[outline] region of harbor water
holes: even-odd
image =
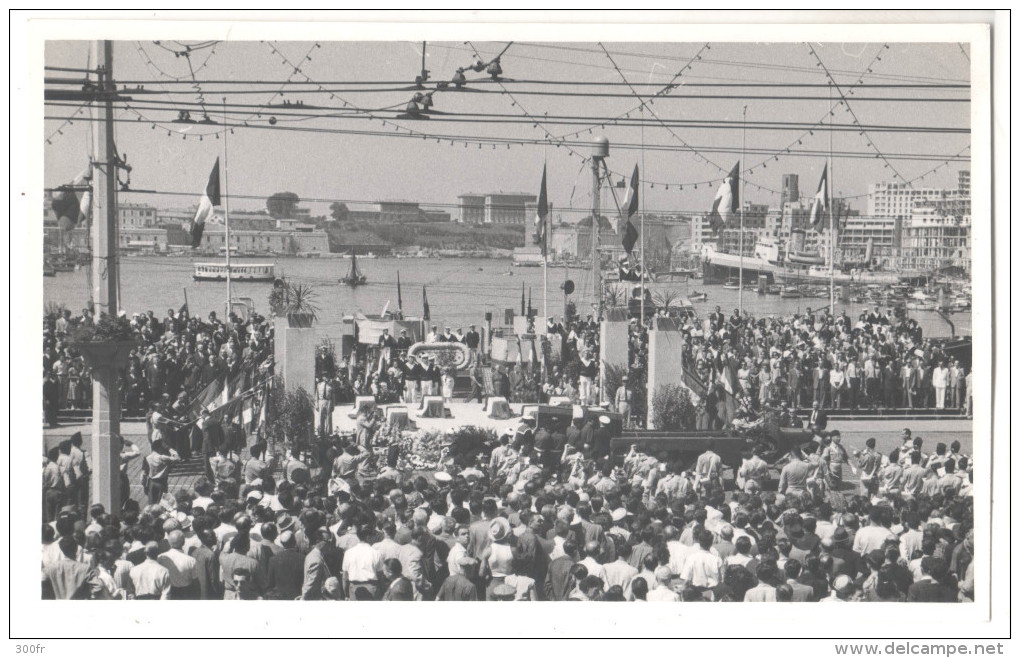
[[[541,267],[512,267],[509,259],[359,258],[358,264],[369,283],[352,289],[338,282],[348,271],[349,260],[342,258],[236,258],[234,264],[275,262],[277,275],[283,275],[292,283],[309,285],[315,289],[319,326],[329,333],[338,332],[343,317],[357,313],[379,314],[389,302],[389,311],[398,308],[397,277],[399,271],[404,315],[418,318],[422,311],[422,287],[426,288],[433,324],[465,329],[471,324],[482,325],[486,311],[492,313],[495,327],[502,325],[505,308],[520,313],[522,293],[540,315],[543,311],[543,273]],[[120,281],[121,307],[129,313],[152,311],[161,319],[169,308],[178,309],[184,302],[186,289],[191,313],[206,316],[212,310],[221,316],[225,308],[226,290],[225,282],[194,281],[194,262],[210,262],[209,258],[133,256],[122,256]],[[552,267],[548,269],[548,314],[562,316],[564,297],[561,286],[568,277],[575,283],[576,290],[569,298],[583,316],[592,312],[592,275],[590,269]],[[83,268],[44,279],[44,303],[62,303],[76,313],[88,303],[88,271]],[[756,316],[786,316],[828,306],[828,298],[783,299],[776,295],[761,296],[749,289],[743,291],[744,310]],[[728,316],[737,306],[739,292],[693,279],[670,285],[683,299],[696,292],[707,292],[709,299],[693,303],[699,314],[704,317],[719,305]],[[258,312],[266,315],[272,283],[234,282],[233,297],[252,299]],[[907,311],[921,325],[926,336],[950,336],[950,326],[934,311]],[[971,315],[969,311],[950,315],[957,336],[971,335]],[[836,312],[846,311],[851,317],[873,309],[874,305],[836,302]]]

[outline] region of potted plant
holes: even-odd
[[[72,332],[69,341],[82,356],[90,367],[94,368],[124,365],[130,353],[139,343],[132,326],[127,318],[122,316],[113,317],[103,314],[94,324],[76,327]]]
[[[291,284],[284,280],[280,280],[274,287],[269,297],[269,305],[275,316],[287,318],[291,328],[309,328],[316,319],[319,308],[315,303],[316,293],[311,286],[304,284]]]

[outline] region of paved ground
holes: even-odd
[[[933,451],[936,444],[942,442],[948,444],[955,440],[960,440],[963,453],[972,454],[973,448],[972,423],[966,419],[946,418],[919,420],[887,419],[870,419],[830,421],[829,428],[841,430],[844,445],[851,451],[863,447],[867,438],[875,436],[879,452],[887,453],[900,444],[900,433],[904,427],[910,427],[915,437],[924,438],[926,451]],[[419,419],[412,410],[412,418],[418,427],[428,429],[466,425],[490,426],[498,431],[509,425],[514,421],[489,419],[481,410],[481,405],[476,403],[453,403],[450,407],[452,419]],[[141,485],[141,460],[150,450],[145,424],[140,422],[121,423],[121,434],[138,446],[142,456],[131,460],[128,471],[132,498],[141,501],[143,497]],[[82,432],[87,453],[90,448],[91,424],[75,424],[44,430],[44,442],[48,449],[76,432]],[[334,426],[343,431],[353,431],[354,420],[348,417],[354,407],[346,406],[337,408],[334,414]],[[199,476],[191,471],[187,474],[171,474],[169,483],[171,491],[192,487]],[[519,412],[521,406],[513,405],[514,410]]]

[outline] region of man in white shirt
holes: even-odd
[[[145,545],[146,559],[140,564],[130,569],[130,575],[136,599],[168,599],[170,592],[170,575],[168,569],[158,562],[158,543],[151,541]]]
[[[467,548],[470,538],[469,526],[463,524],[456,527],[454,538],[455,542],[449,552],[447,559],[447,563],[450,575],[459,574],[464,576],[470,578],[470,574],[466,571],[461,563],[466,558],[470,558]]]
[[[658,566],[655,571],[655,575],[656,587],[648,592],[646,599],[649,602],[676,602],[680,600],[679,595],[669,587],[673,574],[669,567],[663,566]]]
[[[182,551],[185,541],[184,533],[180,530],[174,530],[166,536],[171,548],[158,556],[157,560],[159,564],[166,568],[169,574],[170,590],[167,598],[178,600],[196,600],[200,598],[200,593],[198,585],[195,559],[186,554]]]
[[[342,565],[343,575],[343,591],[350,593],[353,587],[359,585],[366,585],[373,593],[377,585],[379,576],[382,572],[382,560],[378,552],[364,540],[369,532],[367,528],[359,527],[357,531],[358,543],[345,552]]]
[[[628,542],[619,542],[616,547],[617,555],[617,560],[603,566],[603,570],[606,588],[619,585],[623,590],[624,596],[629,599],[631,592],[631,583],[638,573],[638,569],[628,563],[632,548]]]
[[[684,563],[683,570],[679,575],[686,585],[704,590],[717,586],[721,581],[723,562],[719,556],[711,552],[713,537],[712,533],[706,530],[701,530],[696,537],[700,550],[693,551],[687,557]]]
[[[584,565],[587,568],[589,576],[595,576],[601,579],[605,584],[606,578],[604,568],[602,564],[598,562],[597,558],[600,552],[600,544],[596,541],[590,541],[585,543],[584,548],[585,557],[579,563]]]
[[[873,550],[881,550],[886,540],[895,537],[891,530],[883,525],[884,510],[877,506],[872,508],[869,517],[869,524],[858,531],[855,536],[852,550],[863,556]]]

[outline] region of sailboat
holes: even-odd
[[[339,280],[339,282],[351,287],[356,287],[367,283],[367,278],[360,270],[357,264],[355,252],[351,251],[351,263],[347,275]]]

